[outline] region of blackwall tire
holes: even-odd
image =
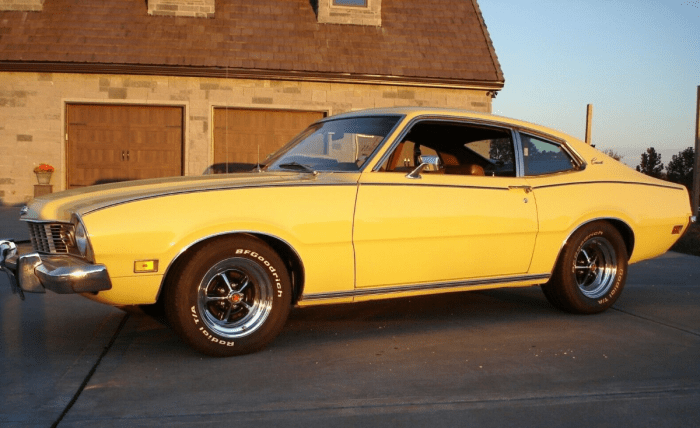
[[[596,222],[584,226],[572,234],[562,251],[551,278],[542,288],[547,299],[554,306],[567,312],[583,314],[599,313],[611,307],[620,296],[626,281],[628,262],[628,256],[625,244],[619,232],[608,222]]]
[[[231,356],[255,352],[269,343],[281,332],[291,308],[291,286],[288,272],[283,262],[273,249],[263,242],[251,236],[246,235],[227,238],[221,238],[202,244],[187,262],[174,272],[164,296],[166,315],[174,331],[188,344],[198,351],[211,356]]]

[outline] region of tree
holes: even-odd
[[[661,155],[657,153],[653,147],[651,147],[646,150],[646,152],[641,154],[641,160],[640,164],[636,168],[636,170],[644,174],[657,178],[662,178],[663,174],[664,165],[661,161]]]
[[[612,149],[605,149],[604,151],[603,149],[603,153],[609,156],[618,161],[621,161],[624,156],[620,154]]]
[[[689,147],[673,156],[667,167],[667,176],[668,180],[685,186],[690,190],[692,186],[693,182],[694,156],[694,147]]]

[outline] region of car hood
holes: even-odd
[[[125,203],[136,200],[173,194],[241,188],[313,184],[334,181],[357,181],[358,173],[351,177],[347,174],[321,174],[317,176],[309,173],[283,172],[271,172],[257,173],[246,173],[164,178],[121,182],[83,187],[41,196],[31,201],[22,215],[21,220],[37,220],[70,221],[73,213],[82,215],[111,206]]]

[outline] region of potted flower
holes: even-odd
[[[54,171],[54,167],[48,164],[42,163],[34,168],[34,172],[40,185],[49,185],[51,177]]]

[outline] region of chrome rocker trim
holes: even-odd
[[[13,292],[18,292],[23,299],[23,292],[42,293],[47,289],[59,294],[88,293],[110,290],[112,286],[110,278],[105,266],[100,264],[91,264],[71,256],[61,255],[41,255],[35,252],[22,255],[18,255],[16,247],[12,241],[0,240],[0,271],[4,271],[9,277]]]
[[[383,295],[412,292],[417,292],[452,288],[456,289],[473,287],[496,286],[508,283],[514,283],[536,281],[546,282],[552,276],[549,274],[533,274],[529,275],[484,278],[471,280],[401,286],[362,288],[353,290],[324,293],[305,294],[298,300],[303,301],[311,301],[353,297],[358,297],[374,295]]]

